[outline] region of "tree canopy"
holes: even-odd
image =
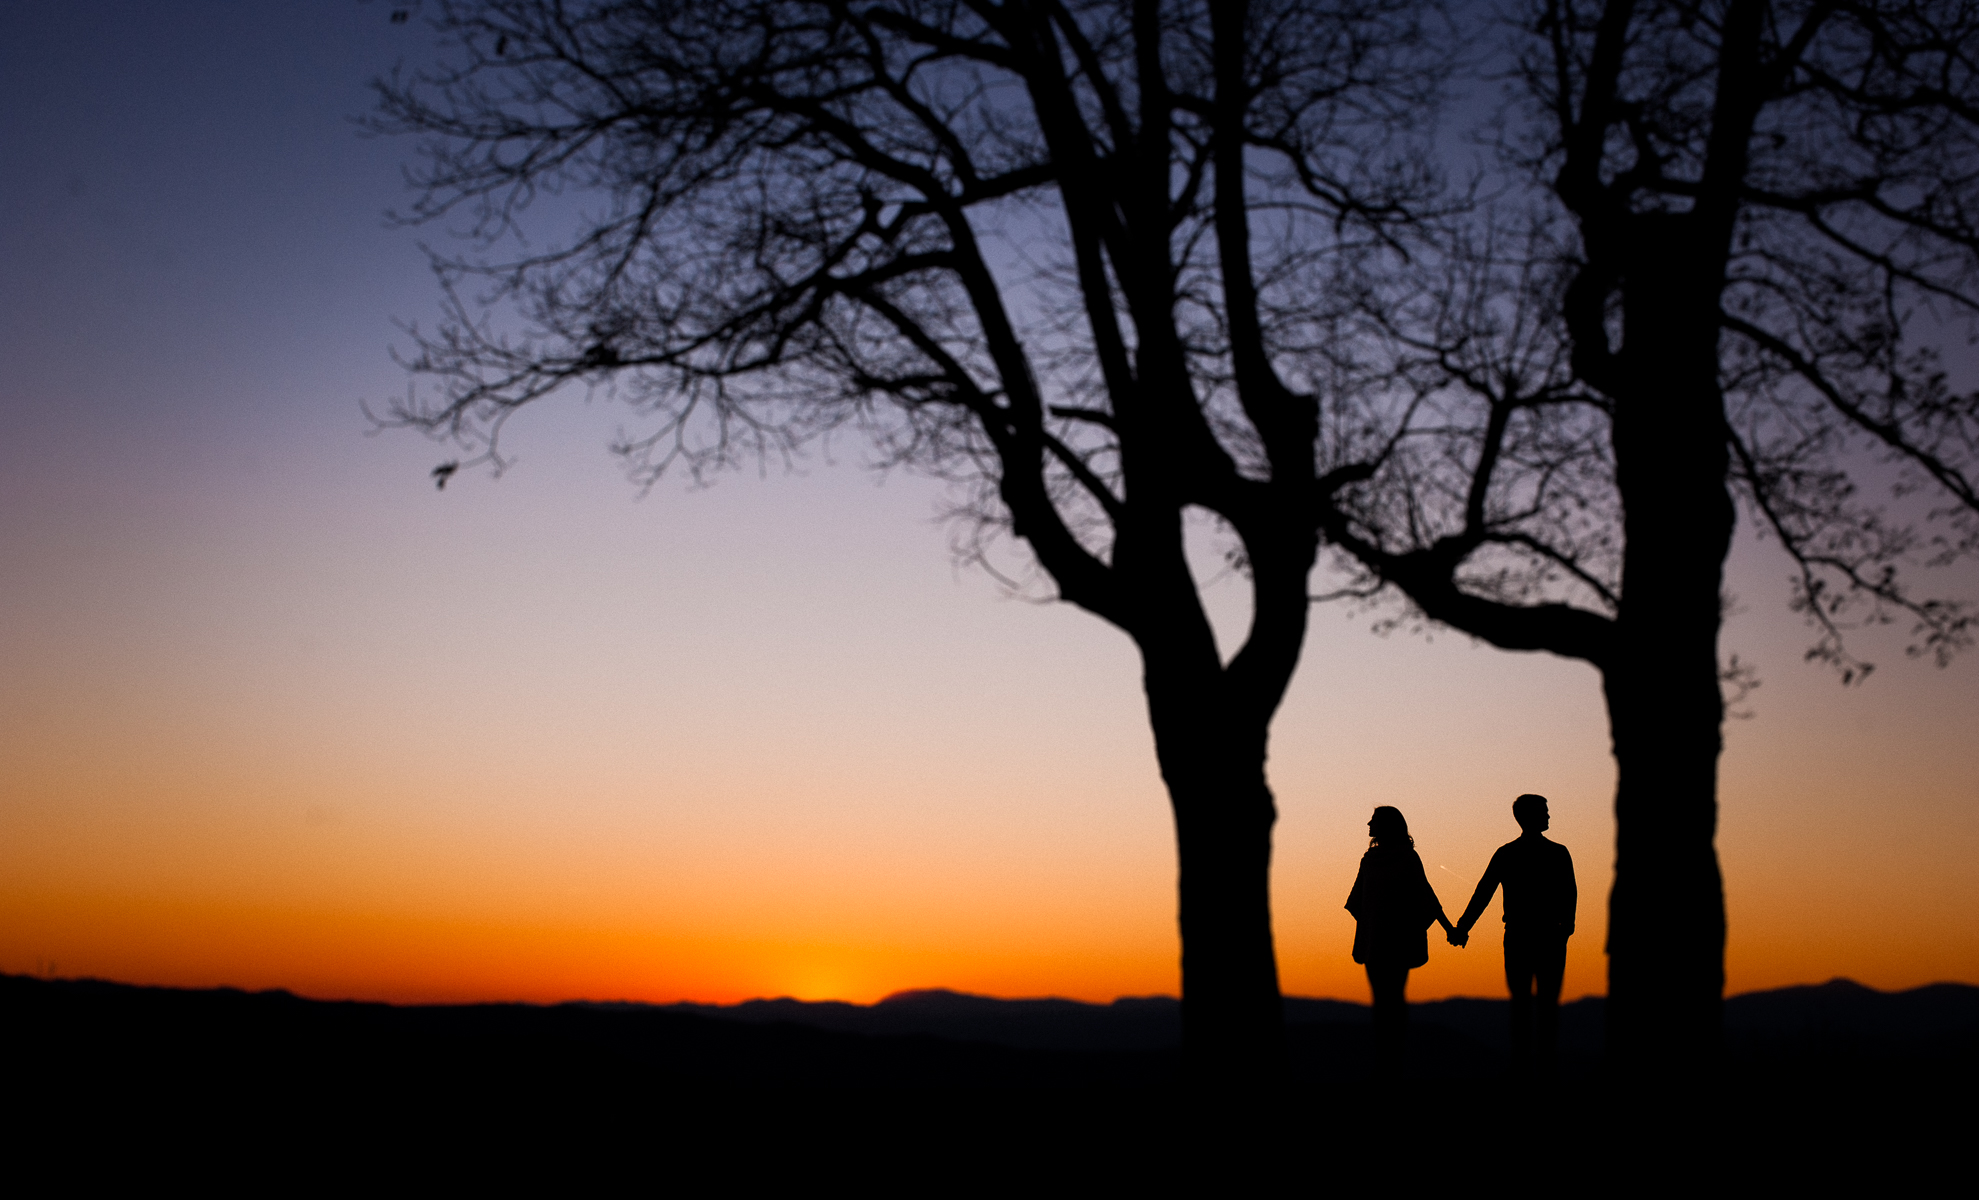
[[[1855,681],[1869,669],[1844,640],[1850,624],[1908,623],[1911,653],[1941,662],[1971,642],[1970,609],[1953,597],[1918,595],[1901,570],[1904,563],[1941,565],[1979,550],[1979,393],[1961,389],[1947,357],[1979,334],[1973,202],[1979,191],[1969,63],[1974,19],[1957,5],[1526,5],[1512,32],[1519,87],[1495,135],[1506,194],[1444,233],[1439,247],[1381,281],[1362,307],[1387,352],[1367,372],[1434,405],[1438,417],[1384,465],[1390,485],[1364,487],[1335,530],[1367,569],[1414,581],[1433,610],[1463,626],[1461,596],[1528,604],[1545,598],[1611,617],[1618,608],[1623,560],[1610,425],[1616,398],[1641,389],[1631,366],[1669,346],[1636,301],[1655,261],[1724,271],[1715,321],[1692,334],[1719,363],[1730,483],[1757,531],[1786,549],[1795,569],[1794,604],[1818,629],[1810,653]],[[1593,627],[1558,614],[1556,651],[1597,657]],[[1713,134],[1743,148],[1743,161],[1712,160]],[[1724,77],[1742,81],[1739,95],[1718,97]]]

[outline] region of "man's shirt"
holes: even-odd
[[[1508,932],[1572,934],[1577,911],[1577,890],[1570,854],[1566,847],[1540,836],[1518,838],[1496,850],[1461,922],[1468,928],[1479,917],[1498,887],[1504,887],[1504,919]]]

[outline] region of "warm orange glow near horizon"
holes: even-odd
[[[282,987],[308,996],[419,1002],[594,999],[728,1003],[766,995],[868,1002],[912,987],[1097,1001],[1178,991],[1171,833],[1126,640],[1067,606],[1012,603],[980,576],[952,574],[918,492],[835,470],[629,504],[608,473],[572,469],[557,489],[578,494],[571,538],[507,538],[508,510],[546,504],[515,478],[443,498],[397,492],[415,522],[393,534],[390,563],[271,549],[100,592],[86,628],[49,613],[38,643],[14,642],[8,730],[0,867],[0,969],[182,986]],[[1601,993],[1612,779],[1594,676],[1580,665],[1480,649],[1458,639],[1373,639],[1360,618],[1321,612],[1302,673],[1278,722],[1272,770],[1282,810],[1274,888],[1282,978],[1287,994],[1365,998],[1343,902],[1375,803],[1402,806],[1444,905],[1455,917],[1493,848],[1515,835],[1508,799],[1527,788],[1553,796],[1554,836],[1574,850],[1583,898],[1565,992]],[[1731,911],[1732,992],[1849,976],[1883,989],[1979,977],[1972,854],[1979,849],[1960,690],[1973,671],[1892,666],[1886,696],[1790,664],[1769,675],[1753,720],[1728,724],[1722,842]],[[1411,981],[1412,998],[1502,994],[1495,904],[1466,951],[1440,945]],[[1733,625],[1728,641],[1790,651],[1800,630],[1773,615]],[[1228,584],[1210,592],[1224,629],[1242,624]],[[571,596],[589,596],[584,622],[552,615]],[[309,548],[333,540],[298,515]],[[83,570],[55,554],[41,577]],[[444,556],[425,568],[402,539]]]
[[[850,433],[788,472],[742,472],[701,491],[672,479],[638,500],[604,450],[629,414],[575,395],[519,417],[505,432],[516,467],[497,481],[468,469],[440,493],[427,472],[455,452],[406,434],[371,437],[357,402],[404,394],[392,317],[431,319],[436,296],[414,232],[380,228],[377,213],[404,200],[401,144],[354,138],[346,118],[371,106],[364,81],[425,51],[365,5],[96,11],[81,3],[13,10],[0,87],[11,121],[0,226],[0,585],[0,971],[401,1001],[846,999],[865,1003],[913,987],[1098,1001],[1178,990],[1173,837],[1128,639],[1071,607],[1012,598],[984,571],[952,566],[939,485],[899,474],[877,484]],[[1850,690],[1800,658],[1811,635],[1786,608],[1785,566],[1769,546],[1740,542],[1728,581],[1739,602],[1722,647],[1761,668],[1754,719],[1728,724],[1720,841],[1730,912],[1730,991],[1849,977],[1886,990],[1979,975],[1979,654],[1938,672],[1874,629],[1857,644],[1881,669]],[[1456,916],[1526,790],[1553,798],[1553,836],[1573,850],[1583,897],[1565,993],[1600,993],[1614,785],[1599,687],[1585,665],[1482,649],[1459,637],[1371,637],[1372,615],[1325,607],[1274,731],[1276,937],[1287,994],[1365,999],[1344,903],[1375,804],[1404,810],[1444,906]],[[1503,994],[1495,910],[1462,952],[1434,942],[1411,997]],[[1247,617],[1239,581],[1205,586],[1220,634],[1237,637]],[[1978,571],[1924,589],[1979,598]],[[1221,559],[1198,528],[1205,578]]]

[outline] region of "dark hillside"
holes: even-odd
[[[1163,1076],[1168,1055],[1098,1051],[1048,1051],[914,1034],[869,1036],[783,1021],[741,1023],[671,1009],[634,1006],[488,1004],[457,1006],[398,1006],[380,1003],[306,1000],[284,991],[193,990],[0,976],[0,1011],[24,1061],[76,1082],[94,1076],[146,1085],[228,1076],[260,1085],[309,1077],[331,1087],[392,1078],[412,1086],[464,1091],[534,1079],[554,1088],[610,1086],[632,1077],[665,1078],[682,1087],[1074,1085],[1091,1082],[1137,1082]]]
[[[871,1006],[777,999],[731,1005],[599,1003],[414,1006],[304,999],[283,991],[191,990],[0,975],[0,1009],[22,1063],[64,1064],[64,1076],[106,1071],[141,1079],[227,1074],[276,1078],[305,1074],[330,1078],[389,1075],[471,1082],[491,1072],[591,1081],[651,1072],[700,1086],[1015,1086],[1140,1085],[1168,1079],[1175,1069],[1180,1005],[1168,997],[1124,998],[1104,1006],[1059,999],[1004,1000],[939,990],[899,993]],[[1732,1063],[1811,1059],[1862,1063],[1970,1060],[1979,1046],[1979,987],[1947,983],[1893,994],[1839,981],[1731,997],[1725,1009]],[[1487,1077],[1505,1069],[1505,1000],[1453,999],[1411,1006],[1415,1072],[1421,1077]],[[1292,1075],[1357,1076],[1367,1070],[1366,1006],[1340,1000],[1286,999]],[[1599,1065],[1603,1001],[1591,997],[1563,1006],[1562,1053],[1569,1076],[1587,1074]]]
[[[71,1143],[66,1161],[240,1158],[274,1145],[336,1164],[388,1152],[429,1158],[472,1145],[479,1167],[591,1145],[584,1161],[716,1161],[742,1174],[818,1171],[923,1184],[934,1159],[1009,1180],[1031,1179],[1042,1157],[1081,1162],[1082,1179],[1161,1178],[1186,1160],[1236,1171],[1218,1148],[1240,1143],[1256,1169],[1345,1171],[1367,1154],[1398,1156],[1414,1171],[1457,1178],[1529,1143],[1581,1163],[1633,1157],[1648,1178],[1702,1152],[1734,1156],[1754,1181],[1828,1180],[1839,1163],[1869,1163],[1898,1143],[1919,1163],[1958,1143],[1974,1115],[1969,1083],[1979,1052],[1979,988],[1949,984],[1889,995],[1843,981],[1732,998],[1726,1005],[1730,1059],[1720,1078],[1649,1090],[1603,1078],[1599,1056],[1601,1001],[1567,1006],[1562,1077],[1538,1087],[1509,1076],[1504,1058],[1503,1001],[1454,1000],[1414,1006],[1409,1079],[1392,1084],[1371,1078],[1365,1007],[1336,1001],[1288,1000],[1288,1057],[1282,1087],[1243,1097],[1179,1087],[1175,1001],[1151,997],[1098,1006],[1060,1000],[1005,1001],[938,991],[906,993],[869,1006],[776,1000],[721,1007],[618,1004],[411,1006],[306,1000],[284,992],[200,991],[0,975],[0,1008],[17,1147],[45,1138]]]

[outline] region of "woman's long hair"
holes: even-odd
[[[1370,825],[1370,849],[1383,844],[1413,848],[1414,844],[1403,815],[1396,807],[1383,805],[1374,809]]]

